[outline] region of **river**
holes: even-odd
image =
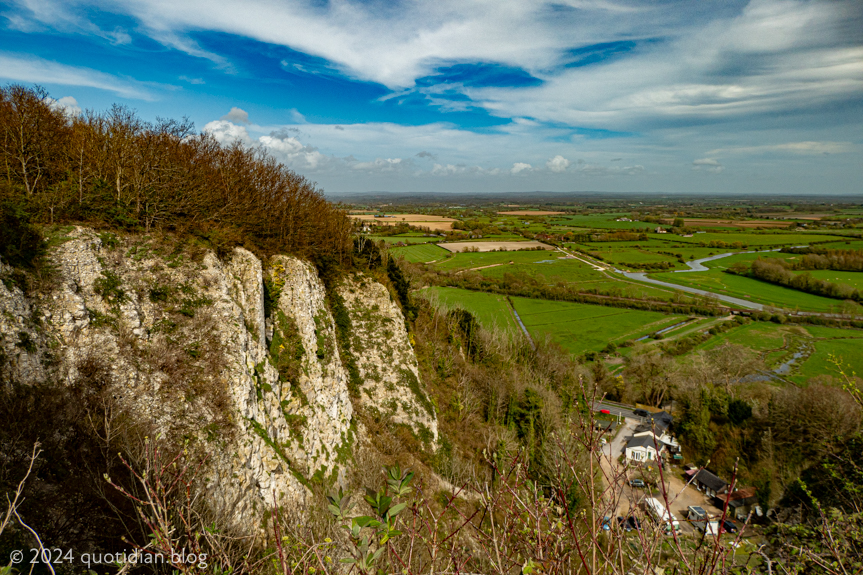
[[[764,309],[763,305],[751,301],[678,284],[662,281],[647,277],[647,273],[635,273],[614,269],[613,271],[633,280],[661,286],[716,299],[736,306],[759,311]],[[735,252],[731,252],[685,262],[690,269],[684,270],[676,270],[670,273],[681,273],[709,271],[709,268],[702,264],[741,253],[756,253],[780,251],[776,249],[770,250]]]

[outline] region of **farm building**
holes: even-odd
[[[758,505],[758,500],[755,494],[756,490],[755,487],[749,487],[714,497],[719,508],[724,508],[727,500],[728,506],[728,514],[740,520],[745,519],[750,512],[755,511],[760,515],[760,509]]]
[[[690,477],[694,476],[693,484],[698,490],[703,492],[709,497],[715,497],[725,493],[729,487],[728,483],[711,472],[705,469],[687,471],[686,475]]]

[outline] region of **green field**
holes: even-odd
[[[715,233],[707,232],[705,233],[697,233],[688,238],[676,236],[675,241],[686,243],[698,244],[702,242],[721,241],[727,243],[740,242],[748,246],[793,245],[805,245],[813,242],[835,240],[835,236],[831,236],[791,232],[745,232]]]
[[[475,271],[483,276],[492,279],[503,279],[505,275],[511,275],[517,278],[524,275],[538,282],[551,285],[565,283],[580,291],[594,290],[599,293],[623,297],[633,297],[647,299],[669,300],[675,294],[674,290],[609,277],[577,259],[560,258],[560,252],[544,251],[546,252],[509,252],[459,253],[446,260],[433,265],[439,269],[465,269],[494,265]]]
[[[649,277],[668,282],[701,289],[725,295],[746,299],[773,307],[792,310],[838,313],[842,306],[842,301],[822,297],[746,277],[726,273],[720,270],[714,269],[707,272],[653,273]]]
[[[731,343],[745,346],[760,354],[768,369],[774,369],[786,362],[792,361],[794,353],[803,353],[801,357],[792,362],[787,373],[782,374],[783,378],[800,385],[806,385],[812,377],[828,375],[837,378],[836,367],[830,360],[831,355],[839,357],[846,366],[847,373],[855,372],[859,375],[863,374],[863,330],[833,328],[817,326],[801,326],[760,322],[756,322],[733,328],[710,339],[694,349],[692,353],[713,349],[727,343]]]
[[[448,287],[431,287],[417,292],[418,296],[437,300],[450,308],[462,308],[472,313],[483,327],[488,330],[499,329],[515,333],[520,332],[510,307],[505,296]]]
[[[560,256],[560,252],[549,250],[532,250],[528,251],[488,252],[464,252],[456,253],[451,258],[434,265],[440,271],[450,271],[467,269],[496,264],[507,264],[511,261],[518,263],[532,263],[556,258]]]
[[[799,367],[797,371],[791,376],[792,380],[798,383],[803,383],[813,377],[825,374],[838,378],[836,367],[830,360],[831,355],[841,360],[848,375],[855,373],[859,376],[863,376],[863,330],[852,330],[806,326],[812,336],[819,338],[814,341],[815,350]]]
[[[841,241],[818,244],[819,248],[843,250],[863,250],[863,240],[847,240],[845,241]]]
[[[704,266],[713,270],[724,270],[732,266],[739,261],[750,262],[759,259],[767,259],[771,258],[782,259],[793,259],[794,256],[775,251],[768,252],[746,253],[736,254],[704,263]]]
[[[839,284],[846,284],[863,291],[863,272],[847,272],[828,270],[812,270],[804,272],[802,271],[798,273],[808,273],[815,278],[828,281]]]
[[[404,257],[406,261],[415,263],[420,262],[424,263],[442,259],[450,255],[450,252],[441,248],[434,244],[420,244],[403,247],[396,247],[390,248],[389,252],[397,257]]]
[[[604,214],[555,216],[547,216],[549,223],[555,225],[563,225],[569,227],[624,230],[650,228],[655,228],[657,225],[647,222],[619,222],[615,219],[622,217],[629,217],[630,213],[608,213]]]
[[[605,276],[594,268],[576,259],[562,259],[559,252],[546,252],[545,258],[529,263],[522,263],[506,264],[494,267],[478,270],[484,277],[501,278],[506,273],[514,274],[523,273],[535,278],[545,277],[551,284],[560,281],[568,283],[595,282],[604,280]]]
[[[512,298],[515,308],[534,340],[543,338],[547,334],[565,349],[577,355],[586,351],[600,351],[611,341],[617,343],[647,335],[684,320],[684,316],[583,304],[523,298]]]
[[[436,237],[431,237],[420,234],[400,234],[402,235],[388,236],[378,236],[370,235],[365,237],[376,242],[383,241],[388,244],[402,243],[407,244],[421,244],[438,241],[442,238]]]
[[[711,338],[704,343],[696,347],[694,351],[713,349],[729,342],[742,345],[758,352],[765,352],[782,348],[785,344],[785,327],[775,323],[755,322],[730,329],[726,332]]]

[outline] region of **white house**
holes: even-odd
[[[659,435],[655,435],[656,439],[658,443],[673,452],[677,452],[680,450],[680,446],[676,439],[669,434],[667,430],[665,430]],[[644,437],[653,437],[654,435],[650,430],[634,433],[633,438]]]
[[[656,461],[666,449],[665,444],[659,441],[655,441],[654,437],[651,433],[647,432],[647,434],[640,434],[631,438],[625,447],[625,459],[639,462]]]

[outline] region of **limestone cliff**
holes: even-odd
[[[147,236],[117,237],[74,227],[54,239],[48,256],[53,272],[47,286],[28,297],[11,279],[9,267],[0,268],[0,369],[3,379],[23,383],[51,381],[59,385],[88,384],[98,370],[118,401],[165,436],[197,438],[210,454],[205,473],[210,488],[207,500],[239,526],[253,528],[259,523],[262,510],[275,501],[298,508],[306,504],[310,482],[343,483],[357,429],[347,375],[339,350],[336,328],[324,286],[312,265],[292,257],[276,256],[265,264],[242,248],[221,259],[208,250],[175,247]],[[337,291],[350,315],[351,360],[357,362],[361,405],[409,427],[425,441],[437,440],[435,411],[419,382],[416,362],[400,310],[384,286],[359,275],[345,281]]]
[[[344,301],[350,317],[352,331],[351,348],[358,357],[357,368],[363,381],[360,400],[385,421],[408,426],[417,437],[426,442],[438,442],[437,420],[432,402],[420,385],[418,365],[404,323],[404,318],[399,308],[384,286],[360,274],[356,274],[343,282],[337,291]]]

